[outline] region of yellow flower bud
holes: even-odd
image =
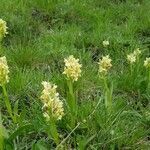
[[[0,57],[0,86],[1,86],[9,82],[9,76],[8,78],[9,69],[7,63],[6,57],[4,56],[2,57]]]
[[[142,53],[139,48],[138,48],[134,50],[134,52],[127,55],[127,59],[131,64],[135,63],[141,53]]]
[[[105,40],[104,40],[102,44],[103,44],[104,47],[107,47],[109,45],[109,41]]]
[[[150,56],[149,58],[146,58],[145,62],[144,60],[144,65],[146,68],[150,68]]]
[[[64,114],[63,104],[61,100],[59,98],[59,93],[57,93],[56,88],[57,90],[57,86],[54,84],[48,83],[50,82],[43,81],[42,84],[44,88],[41,95],[41,99],[44,105],[42,109],[43,109],[44,113],[43,114],[47,121],[50,119],[50,116],[54,117],[56,120],[60,120]]]
[[[70,56],[66,59],[64,59],[65,65],[64,71],[63,74],[65,74],[67,77],[68,78],[72,80],[73,81],[77,81],[78,79],[81,75],[81,69],[82,65],[80,64],[79,63],[79,59],[75,59],[72,54],[71,56]]]
[[[136,57],[134,53],[130,53],[132,54],[127,55],[127,60],[132,64],[136,62]]]
[[[133,54],[137,57],[142,53],[139,48],[138,48],[134,50]]]
[[[8,34],[7,30],[8,26],[7,28],[6,23],[4,20],[0,19],[0,40],[4,37],[5,37],[6,34]]]
[[[112,61],[109,57],[109,55],[102,57],[102,59],[100,59],[98,65],[99,63],[99,73],[106,74],[107,74],[108,70],[112,67],[111,61]]]

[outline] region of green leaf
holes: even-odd
[[[4,127],[2,123],[1,114],[0,112],[0,150],[3,150],[4,148],[5,141],[4,143],[5,139],[9,138],[8,137],[8,134],[6,129]]]
[[[14,150],[13,143],[14,142],[8,142],[6,139],[5,144],[5,149],[3,150]]]
[[[9,140],[12,141],[13,140],[18,136],[26,133],[27,134],[29,132],[34,131],[34,126],[30,124],[26,124],[26,125],[20,127],[15,131],[14,132],[14,133],[10,135]]]
[[[80,140],[79,145],[79,149],[81,150],[85,150],[87,145],[94,139],[96,135],[92,135],[91,137],[86,140],[87,139],[84,139]]]
[[[59,142],[59,135],[57,129],[56,123],[54,119],[52,118],[51,117],[51,122],[49,122],[49,126],[50,124],[49,129],[49,135],[51,135],[57,145]]]
[[[14,118],[15,122],[17,122],[18,112],[18,100],[17,100],[14,105],[13,114],[14,114]]]
[[[33,144],[32,146],[32,150],[48,150],[46,146],[44,145],[46,144],[41,141],[37,141],[39,142]]]
[[[20,114],[18,118],[18,122],[20,126],[22,126],[24,122],[23,121],[25,117],[26,113],[26,110],[24,106],[23,109]]]

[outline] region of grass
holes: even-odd
[[[16,101],[18,101],[18,112],[20,116],[17,124],[13,123],[6,110],[2,93],[0,97],[0,106],[2,119],[0,121],[0,140],[3,141],[6,150],[25,150],[29,149],[36,150],[42,150],[55,149],[56,145],[53,139],[48,133],[49,126],[45,121],[42,111],[42,105],[40,100],[40,96],[42,89],[41,82],[45,80],[57,84],[60,95],[60,99],[64,101],[65,115],[62,120],[57,122],[57,126],[60,137],[60,142],[56,149],[93,149],[91,150],[102,149],[106,150],[129,149],[148,150],[150,146],[150,89],[145,90],[148,84],[146,70],[143,66],[144,57],[150,57],[150,0],[79,0],[75,1],[71,0],[35,0],[31,1],[23,0],[1,0],[0,11],[0,17],[7,22],[8,30],[9,34],[2,40],[1,56],[6,55],[10,71],[10,81],[7,85],[7,91],[13,107],[15,106]],[[64,59],[70,55],[74,55],[76,59],[79,58],[82,65],[82,75],[74,85],[74,88],[78,102],[77,126],[73,127],[69,127],[70,121],[66,104],[67,90],[65,76],[62,74],[64,66]],[[113,83],[113,109],[109,114],[105,108],[103,94],[104,89],[103,84],[98,76],[98,59],[107,54],[111,56],[113,65],[109,75],[109,83]],[[134,71],[132,77],[130,75],[130,68],[126,58],[127,54],[139,47],[143,53],[139,63],[135,65]],[[103,40],[109,40],[110,44],[108,48],[104,48],[102,44]]]

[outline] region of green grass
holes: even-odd
[[[52,138],[48,136],[47,131],[49,127],[42,114],[42,105],[40,100],[40,96],[42,89],[41,82],[45,80],[57,84],[61,99],[65,102],[67,89],[65,77],[62,74],[64,66],[64,58],[74,54],[75,58],[79,58],[82,65],[82,76],[75,84],[75,88],[79,106],[78,117],[78,123],[86,119],[86,122],[80,124],[72,134],[66,139],[65,139],[73,129],[68,127],[70,121],[65,103],[65,115],[61,121],[59,121],[57,126],[61,137],[61,141],[65,140],[62,149],[93,149],[91,150],[102,149],[106,150],[129,149],[148,150],[150,146],[150,89],[146,90],[147,84],[147,79],[146,70],[143,66],[144,58],[150,56],[150,0],[34,0],[30,1],[24,0],[1,0],[0,5],[0,17],[7,22],[8,30],[9,34],[3,39],[1,51],[1,56],[6,55],[10,71],[10,81],[7,85],[7,91],[13,107],[18,99],[19,114],[22,111],[20,122],[14,124],[8,116],[2,94],[0,96],[0,107],[2,116],[3,126],[0,119],[0,131],[5,127],[8,133],[4,141],[7,150],[26,150],[30,149],[35,150],[44,150],[55,149],[56,146]],[[102,94],[104,87],[98,76],[98,59],[107,54],[111,56],[113,66],[110,72],[109,81],[113,83],[114,88],[113,97],[113,109],[111,113],[107,113],[104,104],[104,100]],[[138,47],[142,50],[142,55],[138,64],[139,71],[135,68],[132,79],[130,75],[129,65],[125,56]],[[110,44],[108,48],[104,48],[102,44],[102,40],[109,40]]]

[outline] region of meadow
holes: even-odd
[[[61,150],[148,150],[150,149],[150,0],[29,0],[0,0],[0,150],[48,150],[52,149]]]

